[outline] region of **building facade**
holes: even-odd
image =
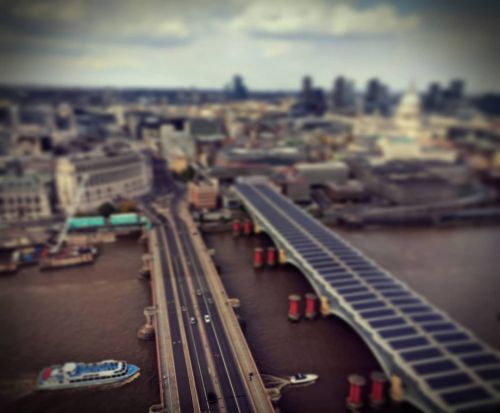
[[[218,185],[216,180],[212,180],[211,182],[202,182],[196,183],[190,182],[188,186],[188,198],[189,202],[194,208],[199,209],[215,209],[217,205],[218,191]]]
[[[51,209],[48,190],[45,184],[36,175],[23,175],[19,176],[15,175],[7,175],[0,177],[0,222],[7,222],[30,221],[47,218],[51,218]]]
[[[96,153],[63,158],[58,161],[56,168],[56,185],[60,206],[66,213],[70,211],[74,202],[78,187],[82,182],[86,181],[84,190],[77,207],[77,212],[86,212],[95,211],[102,203],[111,202],[120,197],[133,198],[148,194],[152,187],[152,169],[150,164],[144,156],[135,152],[125,152],[114,154]]]

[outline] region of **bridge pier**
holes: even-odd
[[[234,237],[237,237],[241,235],[241,224],[240,220],[236,220],[238,219],[232,221],[232,232]]]
[[[349,388],[349,392],[346,403],[348,408],[354,411],[360,409],[363,405],[363,397],[362,390],[366,382],[366,381],[361,375],[353,374],[348,377],[348,381],[350,386]]]
[[[323,317],[326,317],[330,315],[330,304],[327,296],[325,295],[321,295],[320,300],[320,312]]]
[[[254,268],[260,268],[263,266],[264,262],[264,253],[263,248],[262,248],[259,247],[254,249]]]
[[[387,381],[385,374],[381,372],[373,372],[371,375],[371,384],[370,401],[370,405],[374,408],[380,408],[385,402],[385,385]]]
[[[279,251],[279,263],[282,264],[286,264],[287,260],[286,253],[284,249],[280,248]]]
[[[273,247],[268,247],[267,250],[266,264],[269,266],[275,266],[276,264],[276,249]]]
[[[309,320],[313,320],[317,316],[316,305],[317,298],[316,294],[312,293],[307,293],[305,296],[306,301],[305,318]]]
[[[139,272],[141,276],[142,277],[146,279],[150,279],[150,265],[152,258],[151,254],[147,253],[146,253],[142,255],[142,266]]]
[[[254,226],[253,230],[254,234],[258,234],[262,232],[262,228],[258,223],[254,221]]]
[[[144,309],[144,314],[146,318],[146,323],[139,329],[137,333],[137,337],[142,340],[153,340],[155,336],[155,329],[153,323],[153,316],[157,310],[155,306],[149,306]]]
[[[403,383],[402,379],[398,376],[394,374],[391,378],[391,383],[390,396],[393,403],[399,404],[403,402],[404,400],[404,390]]]
[[[245,219],[244,223],[243,224],[243,231],[245,236],[250,236],[252,233],[252,221],[249,219]]]
[[[289,321],[295,322],[299,322],[301,314],[300,313],[300,303],[301,299],[300,295],[294,294],[293,294],[289,296],[289,306],[288,317]]]
[[[150,406],[149,411],[149,413],[167,413],[167,410],[163,405],[159,404],[158,405],[154,405]]]

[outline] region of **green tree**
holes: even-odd
[[[106,217],[107,218],[112,214],[117,212],[116,208],[113,204],[109,202],[105,202],[98,207],[98,213],[102,216]]]

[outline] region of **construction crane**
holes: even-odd
[[[80,181],[77,185],[74,195],[73,201],[70,206],[68,210],[67,216],[63,226],[58,236],[56,244],[50,249],[50,253],[54,254],[58,253],[60,249],[66,238],[71,220],[75,214],[78,208],[78,205],[82,196],[85,191],[86,186],[90,178],[90,174],[82,174]]]

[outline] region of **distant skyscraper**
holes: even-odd
[[[390,109],[390,99],[388,87],[380,82],[377,78],[372,78],[368,83],[364,101],[364,105],[365,113],[372,114],[377,112],[388,116]]]
[[[242,76],[238,75],[233,76],[233,81],[231,89],[231,97],[234,99],[239,100],[243,100],[248,98],[248,91],[244,83]]]
[[[427,92],[424,96],[423,105],[425,111],[430,112],[439,112],[443,110],[443,91],[440,84],[436,82],[434,82],[429,85],[429,88]]]
[[[465,82],[459,79],[455,79],[450,82],[449,89],[449,94],[452,100],[461,100],[464,98],[465,86]]]
[[[297,111],[305,115],[314,115],[319,116],[323,115],[326,109],[325,97],[322,88],[314,88],[312,78],[309,76],[304,76],[302,83],[302,89],[299,96],[299,101],[296,108]]]
[[[342,76],[340,76],[335,79],[332,92],[332,100],[331,98],[332,109],[337,112],[348,113],[352,113],[355,109],[355,98],[354,87],[353,82],[348,80]]]
[[[303,77],[302,86],[302,90],[304,94],[310,93],[312,90],[312,78],[309,76],[305,76]]]
[[[450,82],[448,88],[444,89],[436,82],[430,84],[429,88],[424,97],[424,111],[431,112],[453,114],[457,112],[465,103],[465,83],[463,80],[455,79]]]

